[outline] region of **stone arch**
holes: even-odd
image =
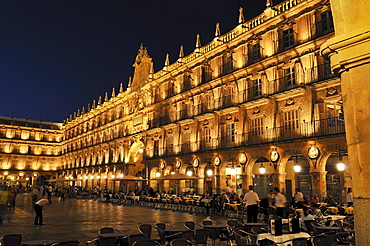
[[[131,163],[140,162],[143,158],[143,152],[140,151],[143,150],[144,152],[144,146],[143,142],[139,141],[135,141],[131,146],[128,152],[126,157],[125,158],[125,163]]]

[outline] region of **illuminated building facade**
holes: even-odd
[[[348,170],[338,171],[335,165],[340,161],[346,162],[347,156],[340,79],[331,73],[330,63],[320,55],[320,46],[335,35],[329,1],[315,0],[289,0],[275,6],[268,0],[265,11],[253,19],[245,22],[242,8],[239,12],[239,25],[225,34],[221,34],[220,25],[216,25],[214,40],[202,46],[199,34],[196,39],[194,52],[185,56],[181,46],[179,58],[171,65],[168,54],[161,70],[154,73],[154,65],[145,47],[141,46],[135,61],[133,78],[126,90],[121,87],[117,93],[113,89],[112,93],[73,114],[64,122],[62,130],[56,132],[55,136],[63,135],[62,141],[55,141],[57,152],[53,177],[72,180],[83,187],[106,186],[110,189],[121,189],[119,178],[126,174],[142,176],[149,179],[148,184],[155,189],[170,191],[193,190],[199,194],[207,192],[220,193],[228,191],[245,192],[249,184],[255,185],[255,190],[262,196],[275,186],[280,187],[289,197],[297,186],[307,195],[338,196],[343,186],[351,186],[352,182]],[[174,172],[191,174],[202,178],[197,180],[161,181],[152,180],[158,176],[167,175]],[[143,182],[130,183],[131,188],[140,189]],[[2,166],[4,170],[14,168]],[[4,125],[4,129],[12,126]],[[6,140],[13,143],[13,139]]]

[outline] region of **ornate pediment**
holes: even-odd
[[[138,53],[136,57],[135,62],[133,65],[134,69],[134,74],[132,82],[130,86],[131,91],[136,91],[144,86],[148,83],[151,70],[152,66],[152,58],[149,57],[148,53],[146,48],[141,44]]]

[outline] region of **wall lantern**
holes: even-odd
[[[259,168],[260,175],[261,174],[265,174],[266,173],[266,169],[263,165],[262,162]]]
[[[186,175],[189,176],[193,176],[194,172],[194,169],[192,165],[190,163],[186,168]]]
[[[338,152],[338,163],[336,165],[338,171],[344,171],[346,167],[347,166],[343,163],[342,158],[342,154],[340,149]]]
[[[295,172],[297,173],[301,171],[301,166],[299,164],[295,164],[294,167],[293,166]]]

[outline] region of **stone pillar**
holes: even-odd
[[[242,183],[242,193],[244,193],[244,194],[249,191],[249,185],[253,185],[253,179],[252,175],[241,175]]]
[[[370,203],[370,151],[370,131],[365,127],[369,124],[370,114],[370,110],[369,106],[370,98],[370,88],[369,84],[370,72],[370,5],[368,0],[358,0],[354,1],[342,0],[331,0],[331,4],[336,32],[336,36],[322,45],[321,51],[325,58],[330,58],[332,68],[335,73],[341,76],[342,90],[345,118],[346,135],[348,150],[349,169],[353,178],[354,211],[356,240],[356,245],[367,245],[370,240],[370,235],[368,232],[370,228],[370,219],[368,215],[368,210]]]
[[[326,187],[326,171],[319,172],[315,172],[314,171],[310,172],[312,180],[312,193],[318,195],[321,200],[322,198],[327,196]]]
[[[226,183],[226,175],[216,175],[216,194],[221,194],[225,191]]]
[[[286,177],[285,173],[273,173],[271,174],[272,178],[273,187],[278,187],[282,193],[286,193],[285,186],[285,175]]]
[[[197,195],[201,195],[205,193],[204,189],[205,179],[197,179],[199,180],[195,180],[194,182],[198,182],[197,183],[195,191]]]

